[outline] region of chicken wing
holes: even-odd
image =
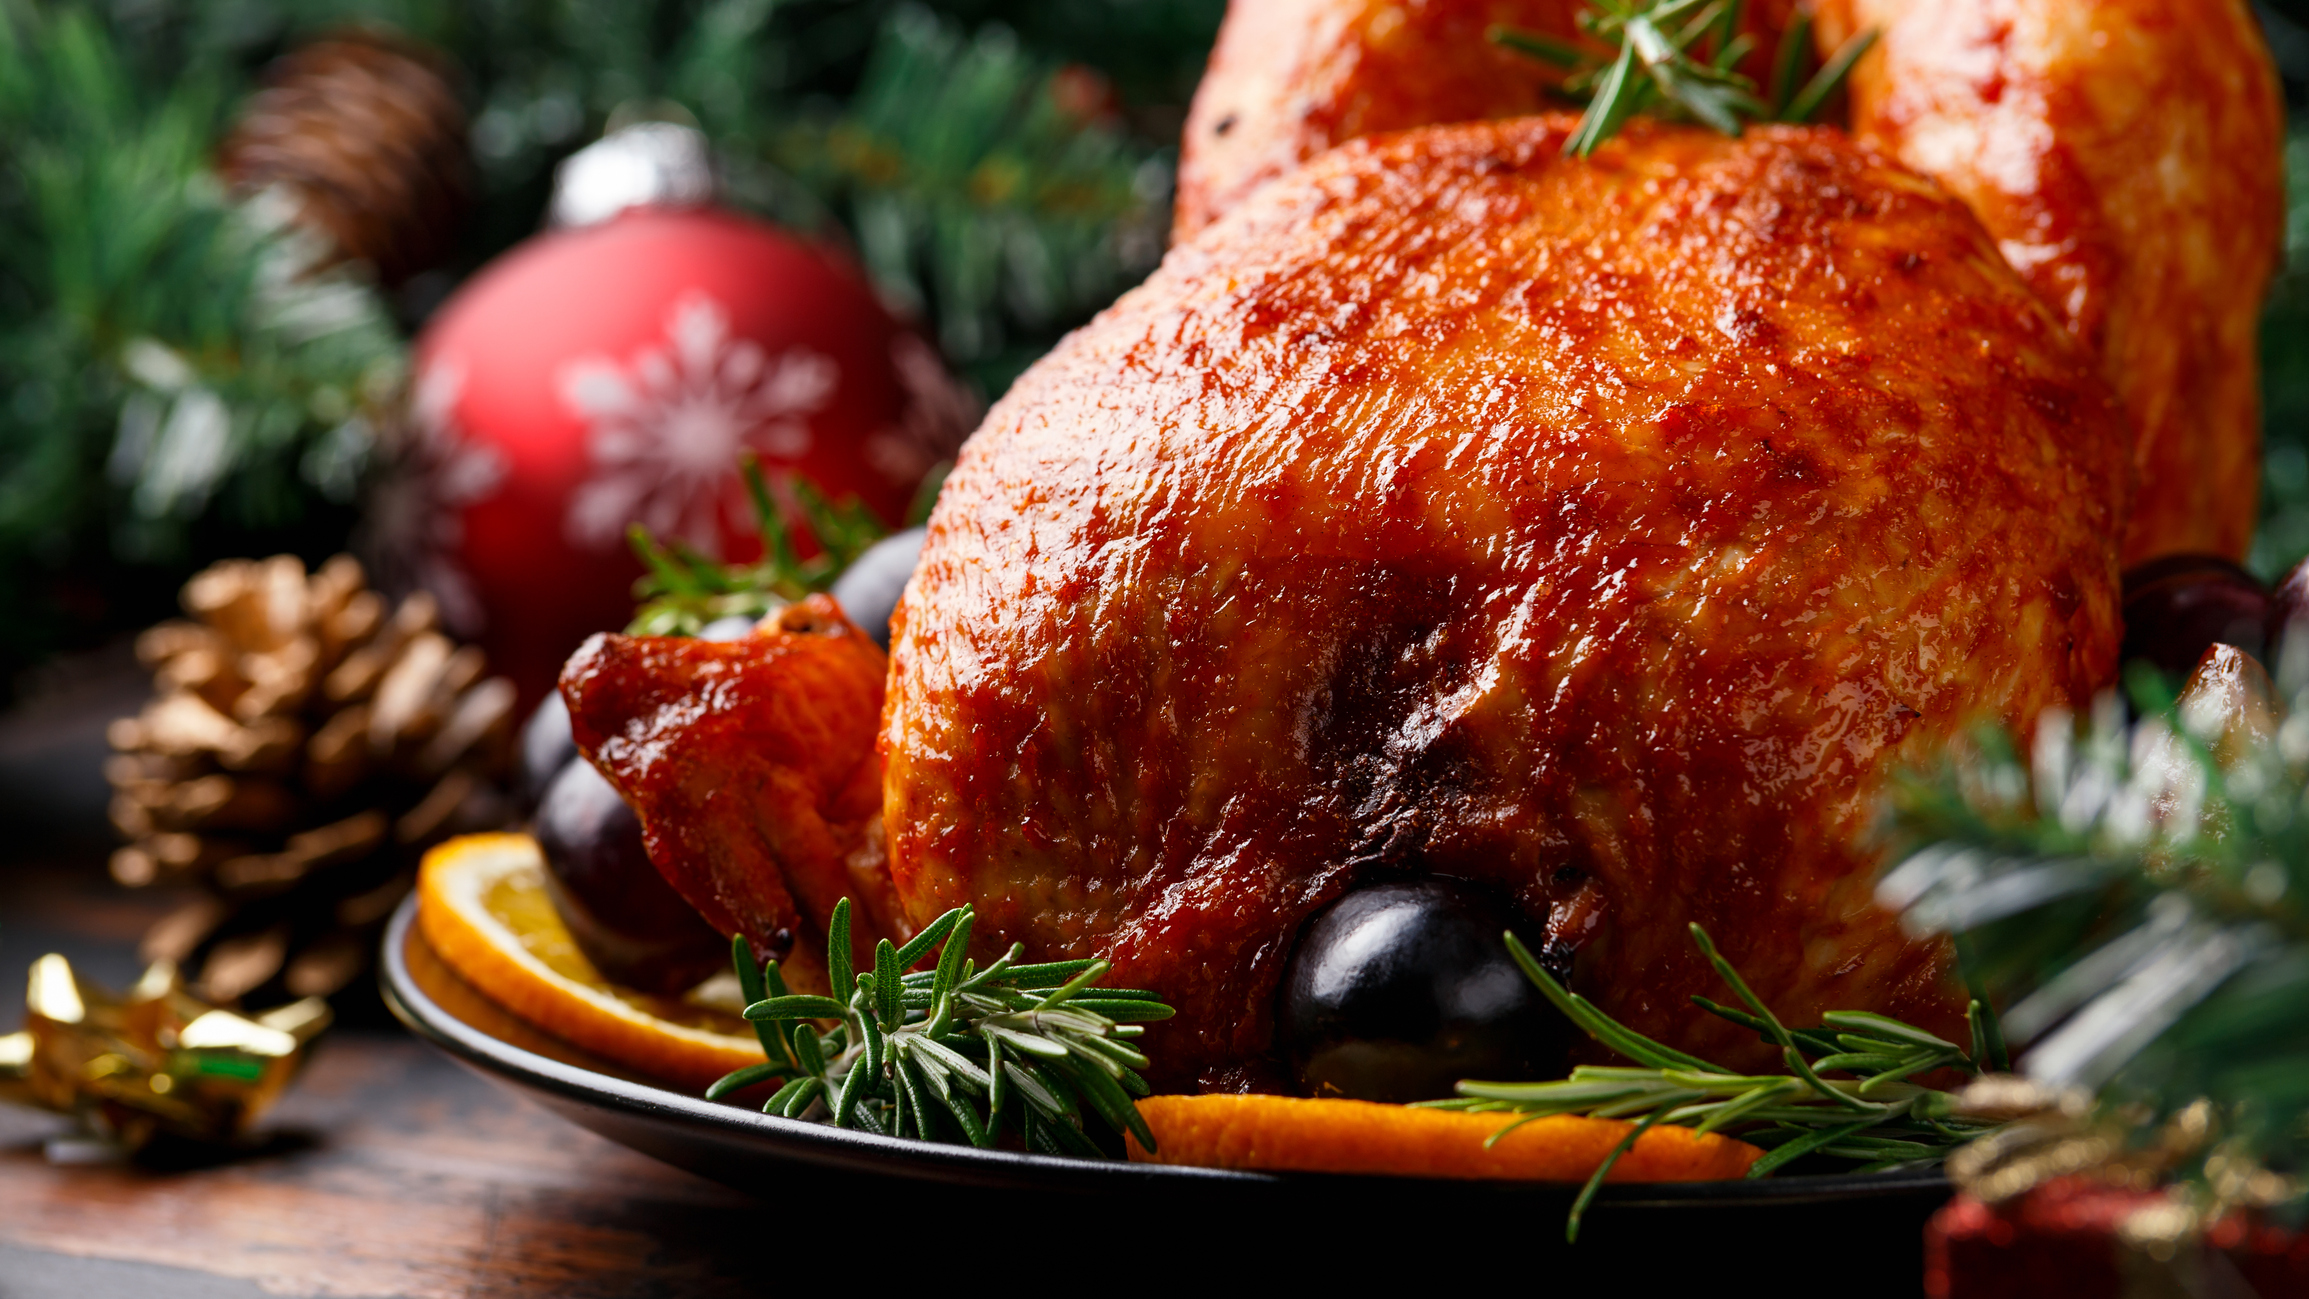
[[[877,937],[910,935],[896,908],[881,847],[881,765],[874,749],[888,659],[825,595],[785,608],[752,634],[734,641],[595,635],[569,661],[560,680],[577,744],[636,810],[651,860],[674,888],[722,934],[744,934],[760,954],[783,957],[790,984],[824,990],[823,941],[833,907],[845,896],[856,898],[855,953],[869,965]]]

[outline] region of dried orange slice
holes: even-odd
[[[1157,1141],[1158,1154],[1128,1143],[1132,1160],[1222,1168],[1575,1182],[1585,1181],[1634,1126],[1631,1122],[1564,1115],[1533,1119],[1486,1149],[1486,1138],[1521,1116],[1421,1109],[1342,1099],[1312,1099],[1259,1095],[1154,1096],[1136,1102]],[[1717,1134],[1700,1135],[1685,1127],[1659,1126],[1648,1131],[1616,1162],[1607,1182],[1705,1181],[1741,1178],[1764,1151],[1752,1145]]]
[[[424,856],[418,889],[418,927],[442,961],[474,987],[521,1018],[581,1048],[655,1078],[698,1091],[726,1072],[764,1060],[759,1042],[742,1019],[672,998],[654,996],[614,985],[600,975],[579,950],[545,892],[543,857],[534,839],[522,834],[489,834],[451,839]]]

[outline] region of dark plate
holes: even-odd
[[[611,1140],[741,1190],[783,1198],[805,1187],[810,1198],[969,1187],[973,1206],[1045,1209],[1055,1196],[1094,1212],[1121,1212],[1147,1222],[1193,1220],[1199,1237],[1232,1231],[1267,1239],[1321,1232],[1341,1247],[1378,1243],[1355,1236],[1358,1224],[1400,1241],[1405,1232],[1471,1240],[1502,1232],[1521,1262],[1627,1264],[1633,1253],[1647,1276],[1745,1269],[1784,1249],[1803,1274],[1865,1264],[1873,1287],[1900,1294],[1921,1272],[1921,1224],[1950,1194],[1938,1173],[1796,1176],[1751,1181],[1608,1186],[1591,1209],[1580,1242],[1567,1251],[1560,1230],[1577,1188],[1566,1185],[1227,1171],[1059,1158],[901,1140],[788,1120],[672,1092],[620,1072],[511,1017],[443,966],[415,927],[413,897],[396,914],[385,938],[382,976],[386,1003],[412,1031],[484,1076]]]

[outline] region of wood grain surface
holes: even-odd
[[[508,1095],[356,1007],[355,1021],[324,1037],[303,1076],[266,1123],[261,1147],[233,1160],[167,1158],[127,1165],[57,1163],[50,1142],[65,1131],[62,1119],[0,1104],[0,1299],[208,1296],[710,1296],[760,1293],[771,1266],[759,1250],[769,1221],[766,1205],[616,1146]],[[123,894],[102,877],[101,860],[70,853],[52,861],[0,863],[0,1032],[14,1027],[22,1004],[13,984],[40,951],[63,950],[96,977],[119,983],[134,972],[133,939],[163,900]]]

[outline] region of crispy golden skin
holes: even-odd
[[[1575,957],[1573,983],[1640,1030],[1732,1061],[1762,1058],[1754,1039],[1692,1010],[1687,995],[1717,989],[1684,932],[1699,920],[1786,1015],[1863,1006],[1959,1031],[1939,948],[1911,943],[1871,904],[1866,836],[1882,775],[1984,716],[2018,724],[2107,680],[2118,645],[2115,532],[2125,489],[2122,417],[2083,350],[1944,193],[1830,130],[1769,129],[1739,140],[1641,123],[1586,164],[1559,157],[1572,118],[1557,116],[1413,132],[1341,148],[1249,199],[1021,379],[962,453],[898,618],[882,737],[891,870],[910,916],[974,902],[984,948],[1111,956],[1119,982],[1161,989],[1183,1012],[1149,1044],[1165,1082],[1238,1087],[1270,1049],[1272,993],[1303,918],[1355,884],[1416,870],[1495,881]]]
[[[1828,0],[1820,14],[1823,40],[1874,27],[1880,45],[1854,73],[1851,112],[1854,133],[1944,184],[1978,214],[2021,275],[2095,352],[2132,420],[2138,493],[2124,543],[2127,564],[2170,553],[2203,552],[2241,559],[2250,544],[2258,509],[2260,443],[2258,320],[2283,237],[2282,97],[2257,24],[2242,0]]]
[[[1568,35],[1585,0],[1419,0],[1236,0],[1231,4],[1184,128],[1173,234],[1182,243],[1261,184],[1335,145],[1373,134],[1439,123],[1525,115],[1548,108],[1546,86],[1553,78],[1540,64],[1489,45],[1484,34],[1495,23]]]
[[[2030,286],[2094,349],[2133,421],[2139,495],[2127,529],[2126,562],[2187,550],[2242,557],[2257,515],[2259,447],[2257,321],[2282,234],[2281,104],[2270,59],[2244,0],[1820,0],[1817,31],[1823,55],[1858,30],[1877,29],[1881,40],[1851,78],[1850,129],[1965,200]],[[1532,111],[1550,72],[1483,46],[1481,33],[1494,22],[1568,35],[1578,0],[1235,0],[1184,134],[1177,227],[1183,240],[1261,184],[1339,142],[1376,132]],[[1753,29],[1769,49],[1793,5],[1752,5]]]
[[[881,849],[880,766],[874,742],[887,668],[886,656],[826,596],[811,596],[746,637],[732,641],[595,635],[570,659],[560,680],[578,745],[635,808],[652,863],[719,933],[745,935],[759,952],[784,957],[789,982],[812,991],[824,989],[824,934],[834,906],[845,896],[855,898],[854,953],[870,964],[875,938],[912,933],[898,917]]]

